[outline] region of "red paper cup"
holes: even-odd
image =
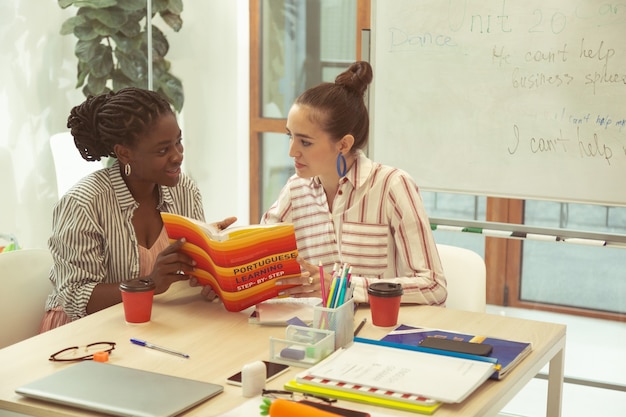
[[[120,283],[120,287],[126,322],[134,324],[142,323],[146,323],[150,321],[152,308],[155,285],[153,281],[149,279],[135,279]]]
[[[376,326],[383,327],[388,327],[395,326],[397,323],[401,299],[403,292],[401,284],[384,282],[377,282],[370,285],[368,289],[369,301],[372,319],[372,323]]]

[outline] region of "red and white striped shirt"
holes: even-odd
[[[327,272],[336,263],[340,264],[349,263],[352,267],[352,280],[357,285],[353,294],[355,302],[368,302],[367,288],[370,283],[380,280],[402,283],[404,291],[402,302],[419,304],[444,305],[447,295],[446,282],[430,225],[417,185],[407,173],[399,169],[375,163],[361,151],[346,177],[342,178],[330,213],[323,186],[317,177],[309,179],[292,176],[282,190],[277,200],[263,216],[261,223],[289,222],[294,224],[299,253],[307,261],[317,265],[320,260]]]

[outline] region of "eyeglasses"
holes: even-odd
[[[95,342],[97,343],[92,343],[85,346],[76,346],[63,349],[53,354],[49,358],[50,361],[64,362],[90,360],[93,360],[95,353],[102,352],[111,353],[115,348],[116,342]]]
[[[337,402],[337,400],[332,398],[324,397],[306,393],[297,393],[289,391],[277,390],[270,390],[262,389],[262,396],[267,398],[278,399],[278,398],[291,400],[298,401],[302,399],[307,400],[315,399],[326,403],[331,404]]]

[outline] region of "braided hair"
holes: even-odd
[[[116,157],[113,145],[120,144],[133,148],[139,138],[146,134],[162,116],[173,112],[169,103],[157,93],[152,91],[133,87],[129,87],[117,91],[89,97],[81,104],[72,109],[68,118],[67,126],[71,131],[75,144],[83,159],[90,161],[99,160],[103,157]]]
[[[371,65],[364,61],[359,61],[352,64],[348,69],[337,76],[334,83],[322,83],[307,90],[296,99],[295,104],[306,106],[313,110],[313,115],[324,131],[337,141],[346,135],[351,134],[355,139],[354,148],[362,149],[367,145],[369,132],[369,118],[364,99],[364,95],[373,78],[373,71]]]

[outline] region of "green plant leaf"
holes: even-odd
[[[120,8],[126,11],[137,11],[141,10],[145,16],[146,12],[146,0],[123,0],[125,1],[121,1],[116,5]]]
[[[157,59],[157,57],[164,57],[169,50],[169,43],[167,39],[161,30],[157,27],[153,25],[152,32],[152,39],[153,59]],[[147,50],[147,32],[145,32],[142,41],[142,49]]]
[[[156,14],[156,13],[160,13],[162,11],[167,10],[169,1],[167,0],[153,0],[152,3],[152,12]]]
[[[70,5],[74,5],[75,7],[82,8],[93,8],[95,9],[100,8],[104,8],[116,5],[118,0],[64,0],[59,0],[59,6],[62,3],[69,3],[64,8]]]
[[[124,75],[134,82],[147,77],[147,64],[146,59],[142,52],[137,50],[131,51],[130,53],[126,54],[116,49],[115,55],[118,61],[119,68]]]
[[[175,14],[169,11],[164,11],[160,13],[160,14],[165,23],[170,27],[176,32],[178,32],[182,27],[183,22],[182,19],[179,14]]]
[[[95,50],[95,54],[90,60],[86,61],[89,66],[90,70],[90,77],[103,78],[108,77],[113,69],[113,52],[111,47],[107,45],[99,44]]]
[[[142,42],[142,36],[139,35],[134,37],[127,37],[120,33],[112,35],[112,38],[115,43],[117,49],[124,53],[129,53],[134,50],[140,49]]]
[[[112,74],[112,88],[115,92],[125,87],[134,86],[134,83],[119,70],[119,69],[115,69]]]
[[[130,38],[133,38],[141,33],[141,26],[140,22],[142,18],[140,14],[138,19],[136,14],[130,14],[127,21],[122,27],[118,28],[122,34]]]
[[[89,72],[89,68],[86,62],[81,61],[79,60],[77,67],[77,79],[76,88],[80,88],[85,82],[87,76],[88,76]]]
[[[169,0],[167,8],[171,13],[179,15],[182,13],[183,9],[183,4],[182,0]]]
[[[123,10],[116,7],[107,7],[109,8],[97,9],[85,8],[84,11],[85,17],[92,20],[96,20],[110,28],[118,29],[122,27],[126,22],[128,18],[128,13]]]
[[[62,8],[64,9],[72,5],[74,1],[75,0],[58,0],[58,5]]]
[[[111,36],[119,32],[119,28],[114,28],[104,24],[97,20],[92,20],[91,22],[93,29],[99,36],[106,37]]]
[[[63,22],[60,32],[61,35],[65,35],[72,34],[74,33],[75,27],[85,24],[85,18],[82,16],[74,16],[67,19],[67,20]]]
[[[130,86],[146,88],[148,83],[147,42],[145,27],[146,15],[146,0],[58,0],[59,6],[63,8],[74,6],[78,8],[75,16],[63,22],[60,32],[64,34],[73,33],[77,39],[75,53],[78,59],[76,88],[81,88],[85,96],[100,94]],[[166,97],[176,111],[181,111],[184,101],[182,82],[170,72],[171,64],[165,57],[170,47],[168,40],[160,28],[153,24],[152,33],[154,89]],[[176,32],[182,28],[182,0],[151,0],[154,14],[160,14],[164,22]]]
[[[155,78],[159,78],[163,76],[163,74],[169,73],[169,72],[171,65],[169,61],[162,57],[159,57],[159,59],[154,61],[153,64],[153,71],[155,75]]]
[[[119,69],[115,69],[112,75],[112,82],[113,90],[117,91],[125,87],[129,87],[129,86],[147,89],[148,85],[147,79],[142,79],[134,81],[125,76],[123,72]]]
[[[80,40],[76,43],[75,48],[75,54],[79,59],[80,61],[87,62],[91,61],[97,53],[97,49],[101,43],[101,37],[96,39],[86,41]]]
[[[99,78],[94,76],[90,74],[87,83],[83,89],[83,93],[87,92],[86,96],[93,95],[97,95],[111,91],[106,86],[107,78]]]
[[[156,91],[165,96],[177,112],[181,112],[184,102],[184,96],[182,82],[176,77],[166,72],[162,77],[159,78],[155,86]]]
[[[99,37],[98,33],[94,30],[90,22],[86,20],[84,24],[79,25],[74,28],[74,34],[79,40],[86,41],[95,39]]]

